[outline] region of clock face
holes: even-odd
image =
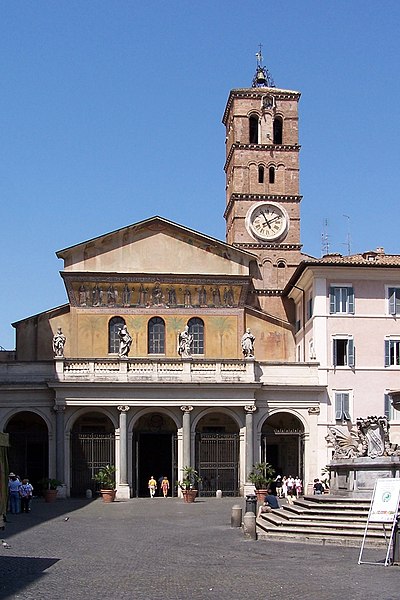
[[[252,237],[259,240],[266,241],[272,241],[283,237],[287,232],[289,224],[289,218],[284,208],[273,202],[261,202],[252,206],[248,212],[246,218],[246,227]]]

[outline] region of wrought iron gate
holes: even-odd
[[[114,433],[71,433],[71,495],[78,496],[84,495],[87,489],[96,489],[96,485],[93,478],[100,468],[108,464],[115,465],[115,437]]]
[[[218,433],[212,434],[198,433],[196,436],[196,467],[202,479],[201,488],[200,492],[202,496],[215,496],[216,490],[222,490],[224,495],[234,496],[238,495],[239,479],[238,481],[239,461],[239,434],[223,434]]]

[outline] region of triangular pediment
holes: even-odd
[[[250,262],[256,258],[251,254],[218,240],[159,217],[154,217],[81,243],[57,252],[57,256],[64,260],[64,272],[75,271],[97,273],[175,273],[215,275],[248,275]]]

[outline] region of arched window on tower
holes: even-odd
[[[264,184],[264,168],[261,164],[258,168],[258,183],[262,184],[263,182]]]
[[[249,143],[252,144],[257,144],[258,142],[258,132],[259,120],[257,115],[251,115],[249,119]]]
[[[165,324],[163,319],[159,317],[154,317],[149,320],[148,325],[148,354],[165,354]]]
[[[193,318],[188,321],[189,332],[193,337],[193,341],[191,349],[193,354],[204,354],[204,323],[202,319],[198,318]]]
[[[119,345],[120,341],[118,333],[121,328],[126,324],[124,319],[121,317],[114,317],[110,319],[108,327],[108,348],[109,353],[114,354],[118,354],[119,350]]]
[[[275,182],[275,167],[271,166],[270,168],[269,166],[269,182],[270,184],[274,184]]]
[[[283,143],[283,122],[282,118],[278,116],[274,119],[273,126],[273,143],[275,144],[279,144],[279,145]]]

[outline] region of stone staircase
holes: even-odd
[[[263,513],[256,522],[258,539],[273,539],[283,541],[303,542],[360,547],[364,533],[370,505],[370,501],[366,499],[342,498],[328,495],[316,496],[308,496],[294,501],[294,505],[282,504],[281,508],[268,513]],[[385,546],[382,524],[378,523],[373,523],[368,526],[367,540],[368,546]],[[387,535],[390,535],[390,526],[386,526]]]

